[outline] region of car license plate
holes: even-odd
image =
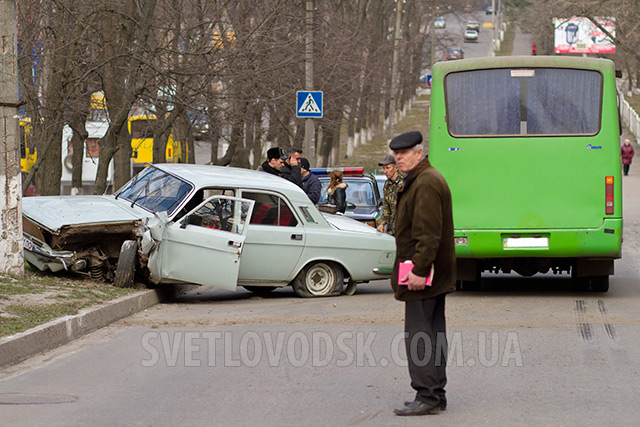
[[[516,238],[511,237],[507,238],[503,238],[503,248],[549,248],[548,237],[520,237]]]

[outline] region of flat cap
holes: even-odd
[[[379,166],[385,166],[391,164],[397,164],[393,155],[387,155],[383,160],[383,161],[378,163]]]
[[[279,147],[272,147],[274,148],[270,148],[267,152],[267,157],[270,161],[270,159],[279,158],[286,161],[287,157],[283,149]]]
[[[388,147],[392,150],[397,150],[409,148],[421,143],[423,139],[422,134],[418,131],[409,131],[411,132],[404,133],[393,138]]]

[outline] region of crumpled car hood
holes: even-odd
[[[56,231],[66,225],[79,225],[125,223],[146,217],[154,216],[153,214],[137,206],[131,207],[131,203],[123,199],[117,200],[113,195],[93,195],[91,196],[53,196],[27,197],[22,199],[22,205],[23,215],[38,224],[52,231]]]
[[[339,215],[328,214],[323,212],[322,214],[326,221],[331,225],[340,230],[374,234],[379,233],[372,227],[367,225],[360,222],[356,220],[345,216]]]

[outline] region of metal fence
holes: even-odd
[[[621,101],[620,110],[621,118],[623,125],[629,128],[630,132],[635,138],[636,142],[640,141],[640,117],[638,114],[622,96]]]

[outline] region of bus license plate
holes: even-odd
[[[526,237],[514,238],[511,237],[507,238],[503,238],[503,248],[548,248],[548,237]]]

